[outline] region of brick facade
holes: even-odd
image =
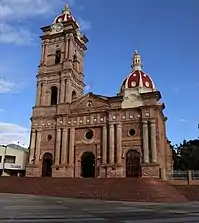
[[[137,171],[141,177],[153,177],[166,179],[167,176],[172,169],[172,162],[171,149],[167,140],[165,127],[166,119],[163,113],[164,104],[159,102],[161,96],[159,91],[149,91],[141,93],[130,102],[121,90],[117,96],[111,97],[103,96],[92,93],[84,94],[84,78],[83,73],[84,57],[84,53],[86,49],[87,38],[76,31],[79,29],[75,20],[63,21],[62,31],[56,32],[52,31],[51,26],[43,27],[42,46],[42,54],[37,77],[37,96],[31,119],[32,123],[31,130],[30,155],[26,170],[26,175],[30,177],[50,176],[57,177],[83,177],[87,164],[93,169],[93,176],[101,178],[106,177],[120,177],[133,176]],[[89,155],[82,161],[85,154]]]

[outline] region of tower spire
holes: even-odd
[[[71,14],[71,12],[67,1],[66,4],[62,10],[62,13],[65,14]]]
[[[141,57],[137,50],[135,50],[133,55],[133,59],[131,67],[132,67],[133,72],[137,70],[142,70],[142,64]]]

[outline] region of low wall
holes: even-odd
[[[172,173],[169,177],[169,180],[170,184],[175,185],[199,185],[199,171],[193,171],[190,170],[186,171],[176,171]]]
[[[188,180],[170,180],[169,182],[170,184],[175,186],[176,185],[185,185],[183,186],[188,185],[193,185],[197,186],[198,185],[199,187],[199,180],[190,180],[192,181]]]

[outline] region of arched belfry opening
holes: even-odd
[[[59,64],[61,61],[61,51],[59,48],[57,51],[56,49],[55,56],[55,64]]]
[[[126,155],[126,177],[140,177],[141,175],[141,154],[136,150],[132,150],[134,149],[130,150],[129,150]]]
[[[43,157],[42,164],[42,177],[51,177],[52,175],[52,170],[53,158],[51,153],[45,153]]]
[[[76,91],[72,91],[72,101],[76,100],[77,99],[77,95]]]
[[[56,105],[58,101],[58,88],[56,86],[52,86],[51,89],[51,105]]]
[[[94,178],[95,176],[95,157],[93,153],[91,152],[86,152],[82,155],[81,162],[81,176],[85,178]]]

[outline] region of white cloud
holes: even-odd
[[[0,23],[0,42],[5,43],[14,43],[18,45],[28,45],[33,42],[34,36],[29,30],[19,27],[12,28],[14,27],[10,25],[2,23],[1,25]]]
[[[26,45],[31,44],[34,38],[34,35],[31,30],[23,26],[22,27],[20,22],[33,18],[37,16],[47,16],[51,15],[54,11],[55,8],[64,2],[63,0],[33,0],[35,1],[29,0],[1,0],[0,3],[0,42],[3,43],[13,43],[19,45]]]
[[[189,121],[187,119],[181,118],[178,120],[180,123],[187,123]]]
[[[86,91],[89,91],[90,89],[90,85],[86,85],[85,88]]]
[[[62,7],[66,4],[65,0],[27,0],[1,0],[0,3],[0,43],[13,43],[19,45],[27,45],[32,44],[35,36],[29,28],[22,26],[22,22],[27,21],[33,18],[40,16],[41,18],[50,16],[55,15],[55,10]],[[88,21],[84,21],[83,19],[79,19],[80,26],[83,30],[87,30],[91,28],[91,23]],[[74,0],[69,0],[69,5],[73,5],[77,2]]]
[[[7,21],[12,21],[18,19],[24,19],[28,17],[33,17],[39,15],[48,15],[48,14],[53,12],[56,5],[58,5],[64,1],[60,0],[33,0],[35,1],[29,0],[1,0],[0,3],[0,18]]]
[[[0,93],[6,93],[10,92],[16,88],[17,87],[14,82],[12,82],[2,78],[0,78]]]
[[[24,146],[28,147],[29,143],[29,129],[23,127],[12,123],[6,123],[0,122],[0,144],[6,145],[11,143],[18,144],[22,146]]]
[[[89,20],[84,20],[81,18],[78,19],[78,20],[80,27],[82,31],[91,29],[92,28],[91,23]]]

